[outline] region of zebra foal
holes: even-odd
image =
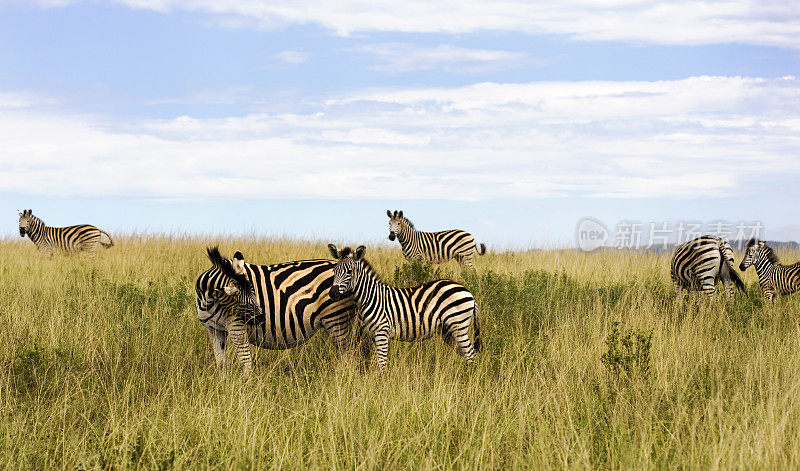
[[[486,251],[485,244],[477,245],[473,236],[469,233],[462,230],[449,230],[434,232],[419,231],[415,229],[413,223],[404,216],[402,211],[387,211],[387,215],[390,219],[389,224],[389,240],[394,241],[397,237],[405,258],[410,261],[416,258],[422,258],[436,262],[445,262],[453,258],[467,267],[471,267],[474,254],[484,255]]]
[[[88,253],[90,257],[95,257],[98,244],[106,248],[113,246],[113,241],[108,233],[94,226],[86,224],[64,227],[47,227],[42,220],[32,214],[33,210],[29,209],[19,212],[19,226],[20,238],[27,234],[38,250],[51,257],[57,251],[70,253],[83,251]],[[108,238],[108,244],[102,241],[102,234]]]
[[[230,261],[222,257],[217,247],[206,249],[213,267],[201,274],[196,281],[196,304],[199,321],[207,328],[218,369],[223,376],[226,368],[225,349],[228,337],[232,339],[245,378],[252,369],[249,344],[269,349],[286,349],[304,344],[322,327],[326,330],[337,347],[343,348],[350,345],[355,303],[351,297],[334,300],[328,295],[333,282],[333,269],[335,262],[328,260],[305,260],[269,265],[258,265],[246,263],[240,251]]]
[[[436,280],[411,288],[397,288],[385,285],[364,257],[365,247],[360,245],[354,252],[348,246],[339,251],[334,244],[329,244],[330,253],[337,261],[334,271],[334,280],[330,290],[330,298],[337,299],[350,294],[354,297],[358,310],[359,319],[373,341],[377,363],[380,370],[386,369],[389,339],[408,341],[424,340],[435,334],[441,334],[445,342],[453,348],[471,364],[474,360],[474,352],[481,349],[478,309],[474,297],[464,286],[449,280]],[[474,349],[468,334],[469,326],[473,318],[475,327]]]
[[[751,266],[755,267],[764,298],[774,303],[774,297],[779,294],[790,294],[800,290],[800,262],[789,265],[780,264],[778,258],[774,251],[762,241],[751,239],[745,247],[745,253],[739,267],[743,272]]]
[[[670,265],[671,271],[671,278],[677,294],[681,293],[682,289],[701,291],[711,298],[715,293],[715,285],[717,281],[722,280],[727,298],[732,298],[735,294],[734,285],[743,292],[745,292],[745,286],[735,270],[733,250],[728,242],[719,237],[711,235],[705,235],[677,246],[673,254]]]

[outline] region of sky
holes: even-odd
[[[384,240],[388,232],[386,209],[401,209],[422,230],[463,228],[497,249],[575,245],[581,218],[592,217],[611,231],[630,223],[675,227],[687,221],[764,227],[763,237],[780,240],[800,239],[800,43],[800,3],[793,1],[725,1],[585,0],[528,2],[416,1],[269,2],[253,0],[0,1],[0,214],[6,214],[0,237],[17,234],[15,210],[30,208],[50,226],[91,223],[110,231],[287,236],[355,243]]]

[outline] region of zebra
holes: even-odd
[[[800,262],[790,265],[780,264],[777,256],[772,249],[762,241],[752,239],[746,244],[744,256],[739,266],[740,270],[745,271],[752,264],[755,268],[764,297],[772,303],[776,294],[790,294],[800,290]]]
[[[693,290],[699,290],[711,298],[715,293],[715,283],[721,279],[728,299],[732,298],[735,294],[733,284],[745,293],[745,286],[735,270],[733,250],[729,243],[718,236],[705,235],[676,246],[671,262],[671,278],[677,294],[681,294],[682,289]]]
[[[393,211],[387,210],[387,215],[390,219],[388,240],[393,241],[397,238],[400,244],[405,258],[410,261],[416,258],[424,258],[439,263],[454,259],[468,267],[472,267],[472,261],[474,253],[481,255],[486,254],[486,246],[481,242],[479,250],[474,238],[470,233],[458,229],[433,232],[419,231],[415,229],[413,223],[404,216],[402,211]]]
[[[328,244],[329,251],[337,261],[334,271],[334,280],[330,290],[331,299],[339,299],[350,294],[355,298],[359,319],[373,343],[379,370],[386,369],[389,339],[408,341],[424,340],[435,334],[441,334],[445,342],[453,348],[470,363],[474,363],[474,352],[480,352],[481,346],[478,309],[473,295],[462,285],[449,280],[435,280],[410,288],[396,288],[385,284],[364,257],[366,247],[361,245],[354,252],[348,246],[339,251],[335,245]],[[467,332],[473,318],[475,329],[474,349]]]
[[[91,257],[95,257],[98,244],[108,249],[114,245],[111,236],[106,232],[94,226],[86,224],[64,227],[47,227],[42,220],[34,216],[31,209],[19,211],[19,236],[24,238],[26,234],[40,251],[52,258],[55,251],[62,251],[67,253],[85,251]],[[102,234],[108,238],[108,243],[102,241]]]
[[[342,348],[349,345],[356,304],[351,296],[332,301],[328,292],[333,283],[333,268],[336,262],[329,260],[303,260],[270,265],[256,265],[245,262],[242,253],[237,251],[232,260],[223,259],[217,246],[206,249],[213,266],[201,274],[196,281],[196,304],[199,321],[207,328],[219,374],[224,377],[226,366],[225,346],[229,334],[234,345],[245,379],[252,369],[249,344],[275,350],[292,348],[306,342],[321,328],[325,329],[337,347]]]

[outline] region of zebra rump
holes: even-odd
[[[728,298],[732,298],[734,294],[734,286],[745,293],[745,286],[735,269],[735,263],[732,248],[728,242],[719,237],[711,235],[705,235],[679,245],[675,248],[670,265],[673,284],[678,294],[682,289],[702,291],[706,295],[713,296],[716,282],[722,280]]]

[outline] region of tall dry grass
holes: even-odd
[[[301,348],[279,352],[255,349],[255,372],[247,383],[235,375],[219,380],[205,331],[195,317],[193,285],[197,275],[210,266],[204,256],[205,244],[219,242],[224,254],[242,249],[248,261],[262,263],[328,256],[324,243],[271,239],[127,238],[115,239],[116,246],[92,260],[82,256],[43,259],[27,241],[0,241],[0,469],[248,468],[269,469],[301,468],[350,469],[623,468],[800,469],[800,297],[785,297],[771,307],[761,300],[752,271],[745,276],[750,292],[732,301],[674,297],[668,278],[668,256],[615,252],[535,251],[478,256],[475,272],[461,272],[455,264],[441,266],[405,265],[397,248],[369,248],[367,256],[386,281],[404,283],[431,276],[447,276],[463,282],[474,292],[480,305],[485,350],[471,367],[437,338],[415,344],[390,342],[389,370],[381,375],[358,351],[340,353],[321,333]],[[652,334],[648,372],[613,373],[602,361],[615,320],[621,333]],[[787,260],[800,259],[799,253],[783,253]]]

